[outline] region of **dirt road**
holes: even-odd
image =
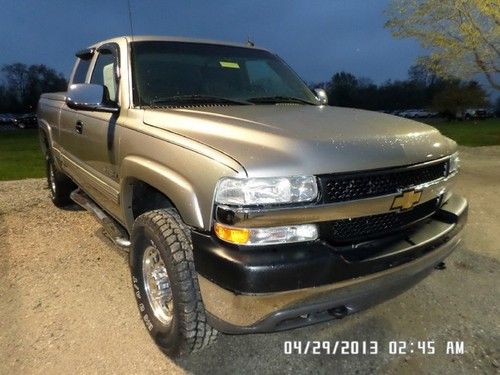
[[[458,250],[448,259],[446,271],[437,271],[409,292],[374,308],[342,320],[291,331],[273,334],[245,336],[222,336],[215,346],[188,358],[173,362],[157,350],[140,321],[131,289],[126,254],[111,244],[89,213],[77,210],[61,210],[51,206],[44,180],[0,182],[0,374],[53,373],[147,373],[151,374],[204,373],[333,373],[430,373],[499,373],[500,309],[500,147],[462,148],[462,173],[456,190],[469,198],[471,207],[464,241]],[[285,340],[365,340],[378,342],[379,355],[284,355],[283,350]],[[390,340],[420,341],[434,339],[436,355],[417,354],[393,355],[388,352]],[[465,355],[446,355],[446,341],[464,341]]]

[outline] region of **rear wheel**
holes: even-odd
[[[70,196],[71,192],[77,187],[70,178],[63,173],[59,171],[55,165],[51,154],[47,151],[46,160],[46,168],[47,180],[51,196],[51,199],[55,206],[60,207],[64,207],[72,203]]]
[[[207,323],[205,309],[202,301],[193,260],[192,244],[189,230],[182,221],[175,209],[162,209],[145,213],[138,217],[134,224],[131,239],[132,244],[131,255],[132,259],[131,267],[133,286],[141,317],[151,336],[159,347],[168,355],[174,357],[200,350],[216,341],[217,331]]]

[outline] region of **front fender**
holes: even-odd
[[[164,194],[173,202],[182,218],[187,224],[201,228],[204,226],[204,220],[196,194],[195,189],[185,177],[174,171],[156,162],[136,156],[132,156],[125,159],[122,163],[121,170],[123,176],[128,176],[122,180],[121,190],[124,198],[121,200],[122,208],[127,213],[126,218],[127,226],[131,229],[134,219],[131,211],[132,197],[132,184],[134,180],[139,180],[146,183],[155,188]]]
[[[209,230],[211,223],[213,204],[213,193],[218,180],[223,176],[234,175],[234,171],[215,161],[197,154],[192,154],[190,160],[190,168],[179,168],[175,170],[170,166],[146,158],[142,156],[129,156],[122,160],[120,171],[121,181],[121,207],[127,227],[130,231],[133,225],[134,219],[132,208],[133,188],[134,182],[138,180],[148,184],[165,195],[173,204],[186,224],[190,226],[204,230]]]

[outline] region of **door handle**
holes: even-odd
[[[75,127],[76,131],[78,134],[82,134],[83,130],[83,122],[79,120],[76,123]]]

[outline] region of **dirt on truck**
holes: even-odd
[[[132,37],[109,39],[78,52],[67,92],[42,95],[38,108],[41,145],[46,159],[48,181],[53,203],[60,208],[74,201],[94,214],[116,245],[128,251],[134,293],[141,318],[154,341],[167,355],[176,356],[199,350],[214,342],[219,332],[235,334],[281,331],[344,317],[402,293],[432,272],[459,245],[468,210],[467,200],[451,191],[460,166],[456,143],[429,126],[411,120],[369,111],[328,106],[324,90],[311,91],[286,63],[270,51],[256,47],[210,41],[168,37]]]

